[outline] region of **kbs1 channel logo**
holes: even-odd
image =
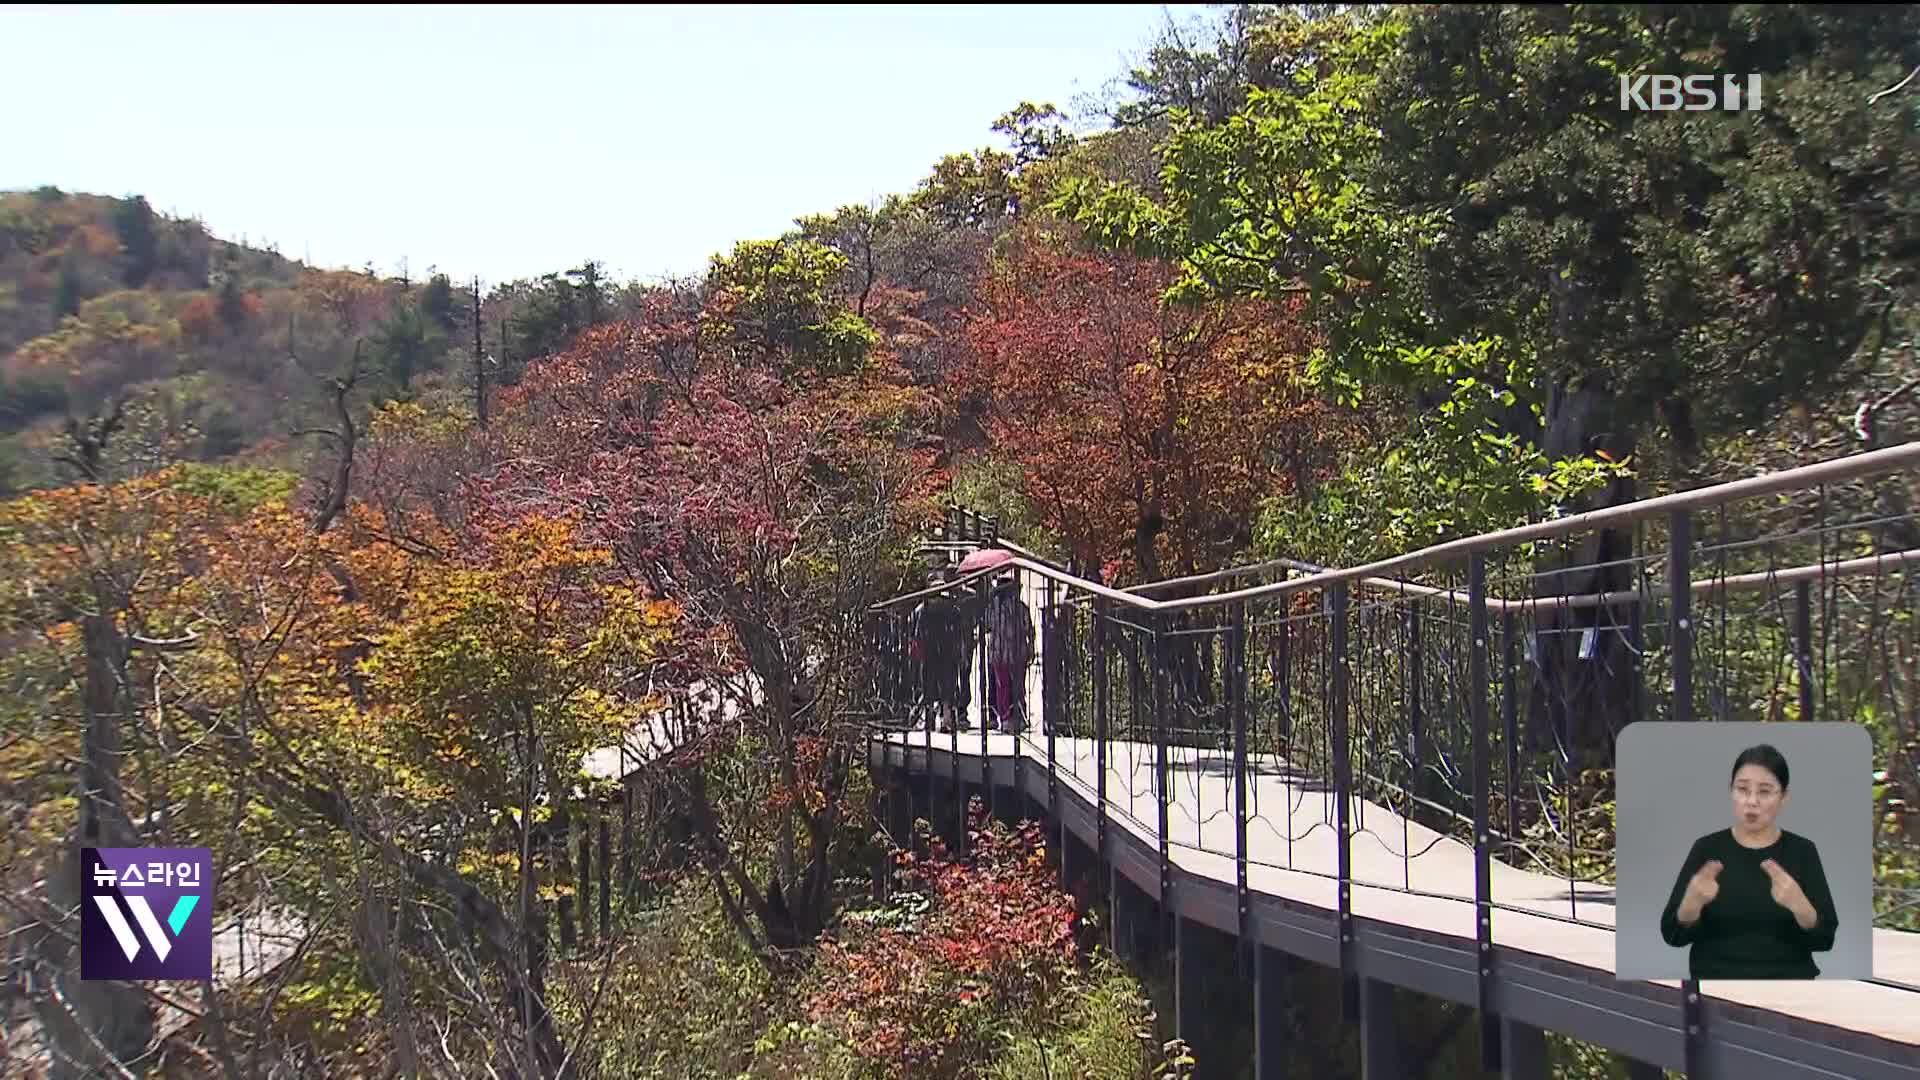
[[[1620,74],[1619,78],[1619,106],[1622,111],[1759,111],[1762,107],[1762,79],[1759,74],[1711,76],[1704,75]]]
[[[208,848],[88,848],[83,848],[82,911],[80,941],[82,980],[205,980],[212,977],[211,856]]]

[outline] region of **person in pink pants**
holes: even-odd
[[[1016,734],[1024,726],[1026,699],[1026,674],[1033,655],[1035,631],[1032,615],[1023,599],[1016,578],[1008,577],[997,582],[987,610],[988,660],[990,691],[989,705],[993,730]]]

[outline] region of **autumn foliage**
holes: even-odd
[[[969,856],[957,857],[936,841],[924,858],[905,851],[897,853],[897,885],[907,897],[924,898],[927,910],[904,926],[851,921],[820,949],[806,1008],[810,1020],[830,1031],[888,1078],[970,1076],[995,1050],[1003,1029],[1040,1013],[1075,972],[1079,956],[1079,915],[1071,898],[1059,891],[1046,852],[1043,826],[1029,821],[1016,830],[986,822],[978,798],[973,801]]]
[[[663,295],[633,318],[590,329],[568,351],[530,367],[522,384],[501,396],[498,461],[474,486],[480,517],[504,522],[530,515],[578,520],[584,538],[607,553],[606,581],[676,607],[679,647],[656,683],[683,704],[694,685],[719,690],[726,705],[680,713],[673,770],[652,778],[693,804],[697,851],[712,871],[742,936],[767,955],[813,941],[837,906],[830,889],[840,829],[856,809],[846,795],[865,731],[852,707],[865,661],[856,613],[897,590],[902,559],[931,491],[931,459],[915,446],[931,399],[903,381],[883,338],[826,289],[845,259],[818,244],[746,244],[717,265],[696,305]]]
[[[404,1007],[446,1009],[447,986],[470,985],[509,1001],[532,1000],[542,973],[517,950],[516,879],[546,892],[553,868],[524,865],[518,828],[534,800],[526,781],[539,776],[543,817],[578,798],[571,780],[584,753],[618,739],[646,703],[644,676],[673,622],[673,608],[598,579],[609,558],[564,518],[526,517],[461,545],[442,539],[452,558],[410,551],[387,540],[399,529],[358,501],[325,532],[277,493],[174,468],[120,484],[77,486],[0,503],[0,558],[11,568],[0,591],[0,629],[22,704],[89,718],[90,728],[11,724],[0,766],[0,799],[37,810],[1,849],[16,902],[58,904],[73,823],[58,811],[64,782],[38,762],[79,759],[104,778],[91,810],[109,843],[143,838],[211,848],[229,911],[260,901],[312,925],[324,951],[348,947],[369,924],[338,921],[338,905],[420,898],[478,936],[438,962],[455,980],[415,983],[419,954],[402,959],[360,939],[363,976]],[[471,1030],[456,1037],[465,1056],[513,1055],[523,1036],[549,1074],[562,1055],[541,1007],[530,1031],[498,1039]],[[127,686],[137,686],[139,723],[101,732]]]
[[[1020,464],[1027,494],[1084,567],[1130,568],[1140,580],[1217,568],[1249,544],[1248,525],[1261,498],[1310,485],[1362,432],[1354,417],[1313,395],[1301,379],[1312,339],[1292,303],[1236,301],[1177,307],[1161,298],[1173,276],[1163,264],[1122,254],[1081,254],[1036,237],[1023,245],[983,290],[980,305],[964,325],[969,358],[961,386],[982,405],[994,450]]]

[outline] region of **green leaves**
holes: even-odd
[[[1303,558],[1332,565],[1351,565],[1464,536],[1538,520],[1631,472],[1630,463],[1597,456],[1552,460],[1516,433],[1501,429],[1500,413],[1514,404],[1515,394],[1468,375],[1452,382],[1452,394],[1405,423],[1386,453],[1360,456],[1340,475],[1304,499],[1274,498],[1266,502],[1256,527],[1256,542],[1263,555]],[[1408,367],[1448,366],[1437,352],[1409,358]]]
[[[1168,298],[1183,304],[1227,295],[1276,299],[1305,296],[1330,337],[1330,352],[1320,359],[1321,385],[1352,402],[1359,382],[1373,381],[1392,368],[1393,347],[1406,337],[1399,324],[1418,322],[1422,291],[1401,279],[1406,252],[1438,237],[1445,223],[1442,213],[1395,208],[1370,186],[1370,170],[1384,135],[1371,110],[1376,74],[1403,32],[1402,20],[1334,17],[1306,22],[1280,19],[1265,30],[1270,48],[1310,51],[1314,60],[1290,64],[1287,77],[1273,85],[1249,87],[1237,111],[1211,125],[1182,114],[1161,150],[1161,203],[1134,188],[1082,180],[1065,186],[1052,204],[1104,245],[1175,261],[1182,272],[1168,290]]]
[[[722,346],[734,349],[741,359],[764,365],[784,377],[803,371],[830,378],[862,371],[879,336],[865,320],[845,309],[832,291],[835,279],[847,265],[846,256],[820,242],[791,236],[774,240],[740,242],[728,256],[715,258],[707,281],[716,298],[710,303],[705,328]]]

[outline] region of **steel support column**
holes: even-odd
[[[1337,868],[1337,891],[1340,971],[1342,982],[1342,1016],[1351,1023],[1360,1012],[1360,986],[1353,954],[1351,811],[1353,792],[1348,715],[1348,585],[1343,580],[1330,587],[1330,693],[1336,814]]]
[[[1691,617],[1691,560],[1693,541],[1693,522],[1689,511],[1679,510],[1671,514],[1669,521],[1669,637],[1673,683],[1672,717],[1675,722],[1689,722],[1695,718],[1692,673],[1693,649],[1693,627]],[[1685,1040],[1685,1070],[1689,1080],[1703,1080],[1708,1076],[1704,1054],[1704,1019],[1697,979],[1682,980],[1683,1033]]]
[[[1362,979],[1361,1033],[1362,1080],[1407,1080],[1399,1057],[1394,1005],[1394,987],[1389,983],[1375,979]]]
[[[1489,626],[1484,555],[1476,551],[1469,556],[1468,593],[1471,638],[1469,688],[1473,742],[1472,756],[1474,833],[1475,915],[1479,1011],[1483,1065],[1489,1072],[1501,1069],[1502,1044],[1499,1020],[1491,1007],[1493,980],[1491,867],[1491,840],[1489,824],[1490,768],[1489,738]]]
[[[1290,1051],[1289,1041],[1290,1025],[1288,1006],[1290,957],[1283,951],[1255,944],[1255,987],[1253,1017],[1255,1028],[1255,1080],[1287,1080]]]
[[[1502,1080],[1549,1080],[1551,1073],[1551,1057],[1544,1030],[1504,1018],[1500,1024],[1502,1047]]]

